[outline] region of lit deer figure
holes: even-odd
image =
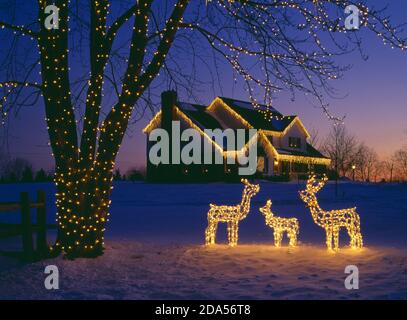
[[[260,188],[259,184],[250,184],[247,179],[242,179],[241,181],[245,186],[243,191],[241,203],[234,206],[221,206],[210,204],[210,209],[208,213],[208,226],[205,232],[205,241],[206,245],[215,244],[217,227],[219,222],[227,222],[228,241],[229,245],[233,246],[237,245],[238,239],[238,223],[246,217],[250,210],[250,202],[252,197],[259,192]]]
[[[356,211],[356,207],[352,208],[336,210],[326,211],[320,208],[317,199],[316,194],[325,184],[328,179],[325,174],[319,182],[316,181],[315,175],[311,175],[307,181],[306,189],[300,192],[300,196],[310,210],[314,221],[317,225],[325,229],[326,233],[326,245],[329,250],[333,249],[332,240],[334,243],[334,250],[337,251],[339,246],[339,232],[341,227],[346,228],[350,238],[350,246],[353,248],[361,248],[363,244],[362,236],[360,228],[360,218]]]
[[[272,201],[268,200],[265,206],[259,209],[262,214],[264,215],[266,224],[273,229],[275,246],[280,248],[284,232],[286,232],[289,239],[289,246],[296,246],[297,240],[297,236],[299,232],[299,224],[297,218],[284,218],[275,216],[271,210]]]

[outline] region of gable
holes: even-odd
[[[218,121],[223,123],[223,127],[242,128],[254,128],[259,130],[263,130],[266,134],[280,136],[285,135],[290,128],[295,125],[298,125],[305,134],[306,138],[311,137],[300,119],[296,116],[284,116],[274,108],[271,108],[271,118],[268,118],[250,103],[221,97],[216,97],[205,111],[212,114]],[[232,117],[234,121],[225,121],[224,110]],[[261,105],[264,109],[266,107]]]
[[[283,136],[292,134],[296,134],[304,135],[305,139],[311,138],[309,133],[302,122],[298,116],[294,116],[294,118],[292,122],[283,130],[282,134]]]

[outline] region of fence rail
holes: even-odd
[[[22,235],[23,254],[23,258],[27,260],[32,260],[36,257],[43,257],[48,253],[47,234],[47,229],[57,228],[56,226],[51,224],[46,224],[46,199],[44,191],[37,191],[37,202],[30,202],[29,195],[26,191],[20,194],[20,202],[0,202],[0,213],[5,212],[11,212],[20,211],[21,215],[21,223],[17,224],[4,223],[0,223],[0,239],[8,238]],[[31,209],[36,209],[36,222],[34,225],[31,220]],[[36,234],[36,250],[34,250],[33,235],[34,231]]]
[[[21,208],[21,203],[19,202],[0,202],[0,213],[3,212],[8,212],[19,211]],[[30,203],[29,205],[30,209],[35,208],[39,208],[43,206],[45,204],[41,203]]]

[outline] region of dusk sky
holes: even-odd
[[[346,115],[345,123],[350,132],[354,133],[358,138],[377,151],[382,159],[388,157],[397,149],[407,145],[407,51],[393,50],[389,47],[382,44],[381,40],[371,34],[360,31],[363,35],[365,53],[369,55],[368,61],[363,61],[359,53],[349,54],[343,62],[352,64],[353,68],[346,73],[344,77],[333,84],[343,98],[329,100],[331,111],[338,115]],[[47,144],[48,140],[44,118],[43,104],[38,104],[35,108],[25,109],[20,112],[17,118],[12,120],[12,124],[8,139],[9,143],[8,148],[11,157],[22,157],[31,161],[36,169],[42,167],[48,170],[53,169],[53,161]],[[329,130],[331,123],[325,116],[320,109],[313,107],[300,93],[293,102],[288,95],[282,94],[274,100],[274,107],[284,114],[298,114],[309,130],[313,129],[319,131],[319,140],[323,140]],[[116,164],[123,172],[132,167],[141,167],[145,165],[146,157],[145,137],[141,130],[151,118],[151,113],[146,113],[145,117],[136,124],[129,128]],[[222,92],[218,87],[216,93],[209,89],[200,93],[199,102],[207,105],[217,94],[243,100],[250,100],[245,91],[233,86],[232,70],[228,66],[223,66],[221,72],[223,76],[223,85]],[[395,25],[407,21],[407,1],[403,0],[379,1],[384,4],[389,1],[388,14]]]

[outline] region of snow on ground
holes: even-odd
[[[251,211],[247,218],[241,222],[239,230],[239,246],[233,249],[221,244],[211,248],[202,247],[208,203],[233,204],[240,202],[242,186],[238,184],[154,184],[121,182],[116,184],[112,198],[111,217],[106,238],[107,247],[104,256],[96,259],[81,259],[70,261],[61,258],[25,265],[7,258],[0,258],[0,299],[14,298],[37,299],[43,298],[62,299],[228,299],[341,299],[367,298],[407,299],[407,237],[405,233],[407,225],[407,186],[402,184],[374,184],[341,183],[336,198],[334,184],[327,185],[320,193],[319,197],[321,206],[328,209],[358,206],[366,248],[359,250],[353,250],[345,247],[349,240],[343,233],[341,239],[342,250],[336,254],[328,253],[324,247],[324,231],[313,223],[310,213],[298,197],[298,191],[305,185],[294,183],[277,183],[261,182],[261,192],[253,198]],[[258,209],[269,197],[273,200],[273,209],[279,216],[296,217],[300,220],[299,247],[293,249],[272,247],[272,231],[266,226]],[[48,196],[50,221],[54,220],[53,188],[51,184],[0,185],[0,202],[17,199],[20,191],[30,191],[34,199],[36,189],[46,189]],[[61,280],[61,289],[53,292],[44,289],[44,265],[55,264],[60,268]],[[351,264],[358,265],[360,274],[360,289],[349,291],[344,288],[344,267]],[[0,241],[0,249],[16,245],[17,240]],[[226,228],[222,225],[218,231],[219,242],[225,242]],[[13,219],[13,214],[1,214],[0,222]]]
[[[320,247],[303,246],[290,250],[283,248],[279,249],[263,244],[249,245],[245,244],[235,248],[230,248],[225,245],[217,245],[212,248],[196,245],[152,245],[124,241],[118,242],[114,241],[108,245],[105,255],[97,259],[79,259],[73,262],[60,258],[30,265],[18,270],[0,274],[0,298],[17,299],[183,299],[353,299],[357,298],[382,299],[399,299],[407,297],[407,255],[395,249],[375,247],[363,249],[357,253],[347,249],[335,255]],[[52,292],[45,290],[43,270],[47,264],[54,264],[59,267],[61,280],[60,289]],[[360,276],[359,290],[347,291],[344,286],[344,266],[355,263],[359,268]]]

